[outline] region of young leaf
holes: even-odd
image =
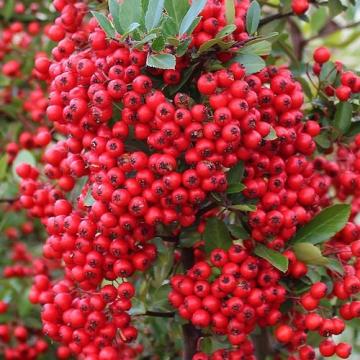
[[[255,0],[253,0],[247,12],[246,19],[246,26],[247,32],[251,35],[255,33],[258,27],[260,20],[261,13],[261,9],[259,3]]]
[[[205,243],[205,249],[208,254],[216,248],[220,248],[225,250],[229,249],[232,244],[232,241],[228,230],[224,222],[217,218],[213,217],[207,220],[204,235],[203,235]]]
[[[158,26],[160,20],[163,13],[164,5],[165,0],[150,0],[149,3],[145,17],[145,25],[147,30],[150,31]]]
[[[283,255],[280,253],[261,244],[258,244],[255,249],[254,252],[257,256],[267,261],[279,270],[285,273],[288,269],[288,258]]]
[[[132,23],[143,23],[143,17],[142,4],[141,0],[122,0],[124,1],[120,4],[119,21],[123,29],[128,29]]]
[[[92,10],[92,15],[96,18],[101,28],[104,30],[108,37],[113,38],[115,37],[116,33],[113,25],[109,19],[103,14],[99,12],[93,11]]]
[[[153,40],[151,47],[155,52],[159,52],[163,50],[165,46],[165,38],[161,36],[160,36]]]
[[[174,55],[170,54],[157,54],[155,55],[149,55],[147,59],[147,66],[148,66],[161,69],[175,69],[176,61],[176,59]]]
[[[232,184],[229,184],[227,188],[227,193],[230,194],[239,193],[243,191],[246,188],[244,184],[240,183],[236,183]]]
[[[30,151],[26,150],[21,150],[17,155],[15,159],[12,164],[12,173],[16,181],[20,182],[20,177],[17,175],[16,170],[17,166],[23,163],[26,163],[30,165],[35,166],[36,165],[36,161],[33,155]]]
[[[336,109],[334,120],[334,124],[336,128],[340,130],[342,134],[346,133],[349,129],[351,125],[352,111],[352,104],[348,102],[341,102],[337,104]]]
[[[227,172],[227,180],[229,184],[234,184],[240,182],[241,182],[242,179],[244,174],[244,163],[241,161],[238,162],[238,163]]]
[[[294,244],[306,242],[306,243],[317,244],[321,243],[328,240],[343,228],[346,224],[349,218],[351,210],[351,206],[347,204],[336,204],[323,210],[317,215],[308,223],[299,229],[294,237],[293,236],[292,243]]]
[[[249,236],[248,232],[246,231],[242,225],[236,224],[229,224],[228,227],[230,231],[231,234],[235,237],[239,239],[247,239]]]
[[[234,0],[225,0],[225,13],[226,19],[228,24],[234,24],[235,20],[235,4]]]
[[[207,0],[193,0],[189,10],[187,12],[185,16],[182,20],[180,25],[179,32],[180,35],[184,35],[188,31],[190,27],[203,9],[205,7]]]
[[[120,5],[118,1],[116,0],[110,0],[108,1],[109,11],[112,17],[113,23],[115,29],[119,34],[123,34],[124,30],[119,20],[120,14]]]
[[[246,74],[248,75],[259,72],[261,70],[266,66],[265,61],[260,57],[256,55],[248,54],[239,54],[230,61],[230,63],[238,62],[239,63],[244,66],[246,70]]]
[[[298,243],[294,245],[293,249],[295,253],[297,259],[307,264],[316,265],[327,265],[329,262],[328,258],[327,258],[323,256],[320,249],[314,245],[310,243],[305,242],[303,243]]]
[[[175,34],[179,33],[180,25],[181,23],[190,6],[189,5],[189,1],[187,0],[165,0],[165,8],[169,16],[172,20],[176,29]]]

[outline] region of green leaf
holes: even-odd
[[[320,249],[311,243],[304,242],[302,243],[298,243],[294,245],[293,249],[295,253],[297,259],[307,264],[314,265],[326,265],[330,262],[329,261],[326,257],[323,256]]]
[[[113,38],[115,37],[116,33],[113,25],[109,19],[103,14],[99,12],[93,11],[92,10],[92,15],[96,18],[101,28],[104,30],[108,37]]]
[[[334,126],[341,131],[342,134],[346,133],[350,128],[351,124],[352,112],[352,104],[349,102],[341,102],[337,104],[334,119]]]
[[[179,84],[168,87],[167,90],[170,95],[171,96],[178,92],[188,81],[191,77],[193,73],[197,66],[197,64],[195,64],[185,70],[182,74],[182,78],[180,83]]]
[[[148,66],[161,69],[175,69],[176,61],[176,59],[174,55],[170,54],[157,54],[155,55],[149,55],[147,59],[147,66]]]
[[[225,13],[226,19],[228,24],[234,24],[235,22],[235,1],[233,0],[225,0]]]
[[[352,122],[350,127],[346,134],[347,136],[351,137],[356,135],[360,133],[360,121],[356,122]]]
[[[236,165],[231,168],[227,173],[227,181],[230,185],[231,184],[237,183],[242,181],[244,174],[244,163],[241,161],[239,161]]]
[[[275,130],[272,126],[270,129],[270,130],[269,134],[264,138],[264,140],[271,141],[276,140],[278,138]]]
[[[119,0],[108,0],[109,11],[112,17],[113,23],[114,26],[116,31],[120,34],[123,34],[124,30],[119,20],[120,16],[120,5],[118,1]]]
[[[288,258],[283,255],[280,253],[261,244],[258,244],[254,250],[254,253],[259,257],[266,260],[267,261],[280,271],[285,273],[288,269]]]
[[[136,48],[140,48],[145,44],[158,37],[157,36],[157,35],[153,33],[150,34],[146,36],[141,40],[136,42],[134,42],[134,47]]]
[[[228,184],[227,191],[228,195],[229,194],[239,193],[243,191],[246,187],[244,184],[240,183],[235,183],[231,184]]]
[[[180,25],[179,32],[180,35],[184,35],[189,29],[193,23],[205,6],[207,1],[208,0],[193,0],[189,10],[188,10],[186,14],[182,20]]]
[[[228,227],[230,231],[231,234],[235,237],[239,239],[247,239],[249,236],[248,232],[245,229],[242,225],[238,224],[229,224]]]
[[[344,270],[342,264],[337,260],[332,258],[328,258],[329,262],[326,266],[328,269],[334,272],[336,272],[342,275],[344,274]]]
[[[161,24],[161,28],[163,35],[168,36],[175,36],[178,32],[177,26],[175,22],[172,17],[165,16]]]
[[[158,37],[153,40],[151,47],[155,52],[159,52],[163,50],[165,46],[165,38],[161,36]]]
[[[6,177],[8,164],[8,155],[5,153],[0,159],[0,180],[2,180]]]
[[[326,149],[330,148],[332,144],[331,140],[329,138],[329,133],[326,131],[324,131],[319,134],[319,135],[315,137],[315,141],[321,148]]]
[[[244,54],[250,54],[255,55],[262,56],[270,54],[271,50],[272,47],[270,42],[266,40],[256,42],[252,43],[248,43],[243,47],[239,50],[239,53]]]
[[[142,4],[141,0],[123,0],[123,1],[120,5],[119,21],[123,29],[128,29],[132,23],[143,23],[143,17]]]
[[[332,18],[339,14],[344,10],[347,8],[343,6],[340,0],[328,0],[328,4],[330,16]]]
[[[20,182],[20,178],[17,174],[16,171],[16,167],[21,164],[24,163],[26,163],[32,166],[36,166],[36,162],[35,158],[31,152],[27,150],[21,150],[17,155],[12,165],[12,173],[14,177],[17,182]]]
[[[179,31],[181,23],[190,6],[189,5],[189,1],[187,0],[165,0],[165,8],[168,14],[172,20],[175,27],[175,33],[176,35]]]
[[[228,208],[231,210],[247,212],[252,212],[256,210],[256,205],[250,204],[238,204],[236,205],[232,205]]]
[[[265,62],[260,56],[248,54],[239,54],[230,61],[230,63],[238,62],[239,63],[244,66],[246,70],[246,74],[248,75],[259,72],[261,70],[266,66]]]
[[[92,195],[91,191],[91,187],[90,187],[83,201],[85,206],[92,206],[95,202],[95,200]]]
[[[184,247],[190,247],[194,246],[195,243],[201,240],[201,234],[195,229],[187,230],[189,229],[184,229],[181,233],[179,237],[179,241],[181,246]]]
[[[2,13],[5,19],[5,20],[9,20],[12,16],[14,12],[15,4],[15,0],[6,0],[5,3],[5,4],[2,10]]]
[[[259,3],[255,0],[253,0],[247,12],[246,19],[246,26],[247,32],[251,35],[255,33],[258,27],[260,20],[261,13],[261,9]]]
[[[322,66],[319,78],[321,82],[326,82],[331,84],[335,81],[337,73],[336,67],[334,63],[330,61],[328,61]]]
[[[9,85],[10,85],[11,81],[12,80],[8,77],[2,74],[0,74],[0,87],[5,87]]]
[[[299,229],[296,234],[291,240],[293,244],[305,242],[313,244],[318,244],[328,240],[332,237],[343,228],[346,224],[349,218],[351,210],[351,206],[347,204],[336,204],[323,210],[317,215],[308,223]]]
[[[163,12],[165,0],[150,0],[149,3],[145,17],[145,25],[147,30],[150,31],[158,26],[159,23]]]
[[[186,33],[187,35],[191,35],[192,33],[198,25],[200,22],[202,18],[201,16],[199,17],[197,17],[193,22],[189,28]]]
[[[232,241],[228,230],[224,222],[217,218],[213,217],[207,220],[205,230],[203,236],[205,243],[205,249],[208,255],[213,249],[220,248],[225,250],[229,249],[232,244]]]
[[[188,39],[181,41],[181,42],[177,47],[176,51],[176,55],[179,57],[182,57],[186,52],[192,40],[192,38],[188,38]]]
[[[131,33],[140,27],[140,24],[138,23],[132,23],[126,30],[122,35],[124,37],[128,36]]]
[[[214,46],[221,42],[222,39],[227,36],[234,32],[236,30],[236,26],[234,25],[227,25],[212,39],[206,42],[201,45],[198,51],[199,54],[203,53],[207,51]]]

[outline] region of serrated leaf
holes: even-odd
[[[287,272],[289,263],[288,258],[283,255],[280,253],[261,244],[258,244],[254,250],[255,255],[264,259],[274,266],[276,268],[282,272]]]
[[[246,74],[249,75],[256,73],[263,69],[266,65],[265,62],[260,56],[248,54],[240,54],[236,56],[229,62],[232,63],[237,62],[244,66],[246,70]]]
[[[189,10],[187,12],[181,22],[179,30],[179,33],[181,36],[185,34],[189,29],[193,23],[205,6],[207,1],[208,0],[193,0]]]
[[[227,182],[230,183],[237,183],[242,181],[244,174],[244,165],[243,161],[239,161],[236,165],[231,168],[227,173]]]
[[[320,249],[311,243],[304,242],[302,243],[298,243],[294,245],[293,249],[295,253],[297,259],[307,264],[314,265],[326,265],[330,262],[329,261],[326,257],[323,256]]]
[[[337,129],[341,131],[342,134],[346,133],[350,128],[351,124],[352,114],[352,104],[349,102],[341,102],[337,104],[334,119],[334,125]]]
[[[120,14],[120,5],[118,1],[119,0],[108,0],[109,11],[112,17],[113,23],[115,29],[119,34],[123,34],[124,30],[119,20]]]
[[[175,34],[179,33],[180,25],[181,23],[190,6],[188,0],[165,0],[165,8],[169,16],[172,20],[174,25],[175,25]]]
[[[243,191],[246,187],[244,184],[240,183],[235,183],[231,184],[228,184],[227,191],[225,191],[229,194],[239,193]]]
[[[252,212],[256,210],[256,205],[250,204],[235,204],[237,205],[232,205],[228,208],[231,210],[247,212]]]
[[[16,167],[21,164],[24,163],[34,166],[36,165],[36,161],[35,158],[31,152],[27,150],[21,150],[17,155],[15,159],[12,164],[12,172],[14,179],[18,182],[20,182],[21,178],[17,175],[16,171]]]
[[[153,40],[151,47],[155,52],[159,52],[163,50],[165,46],[165,38],[161,36],[158,37]]]
[[[113,25],[109,19],[103,14],[99,12],[93,11],[92,10],[92,15],[96,18],[100,26],[104,31],[107,35],[108,37],[113,38],[114,38],[116,34],[115,29]]]
[[[132,23],[143,23],[143,17],[142,4],[141,0],[122,0],[124,1],[120,4],[119,21],[123,29],[128,29]]]
[[[331,84],[335,81],[337,73],[336,67],[334,63],[330,61],[329,61],[322,65],[321,71],[319,77],[320,81],[326,81],[326,82]]]
[[[229,224],[228,227],[230,231],[231,234],[235,237],[239,239],[247,239],[249,236],[248,232],[245,229],[242,225],[236,224]]]
[[[149,0],[149,2],[145,17],[145,25],[147,30],[150,31],[158,26],[159,23],[163,12],[165,0]]]
[[[148,66],[161,69],[175,69],[176,63],[176,59],[174,55],[170,54],[157,54],[155,55],[149,55],[147,59],[147,66]]]
[[[291,241],[293,244],[307,242],[315,245],[323,242],[328,240],[332,237],[343,228],[346,224],[349,218],[351,210],[351,206],[347,204],[336,204],[323,210],[317,215],[308,223],[299,229],[296,234]]]
[[[243,47],[239,50],[239,53],[244,54],[251,54],[255,55],[262,56],[270,54],[271,50],[272,47],[270,42],[266,40],[262,40],[254,43],[248,43]]]
[[[251,35],[255,33],[258,27],[260,20],[261,13],[261,9],[259,3],[255,0],[253,0],[247,12],[246,19],[246,26],[247,32]]]
[[[203,236],[205,243],[205,250],[207,254],[216,248],[220,248],[225,250],[229,249],[232,244],[232,241],[228,230],[224,222],[218,218],[212,217],[207,220],[205,230]]]
[[[228,24],[234,24],[235,22],[235,1],[233,0],[225,0],[225,13],[226,19]]]

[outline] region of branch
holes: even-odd
[[[171,318],[175,316],[175,312],[160,312],[147,310],[145,314],[147,316],[159,317],[166,318]]]
[[[339,31],[349,29],[355,27],[360,26],[360,21],[355,22],[344,26],[338,26],[337,28],[325,33],[323,33],[319,32],[319,33],[305,40],[306,43],[310,42],[314,40],[322,37],[329,36]]]
[[[12,204],[18,200],[18,198],[13,198],[15,199],[9,198],[2,198],[4,199],[0,199],[0,203],[5,203]]]
[[[259,27],[260,27],[273,21],[276,20],[288,17],[294,16],[294,14],[291,10],[291,12],[283,13],[284,14],[279,13],[277,14],[271,15],[260,20]]]

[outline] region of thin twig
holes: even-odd
[[[290,12],[284,13],[280,13],[272,15],[271,15],[260,20],[259,27],[260,27],[271,22],[276,20],[281,19],[288,17],[294,16],[294,14],[291,10]]]

